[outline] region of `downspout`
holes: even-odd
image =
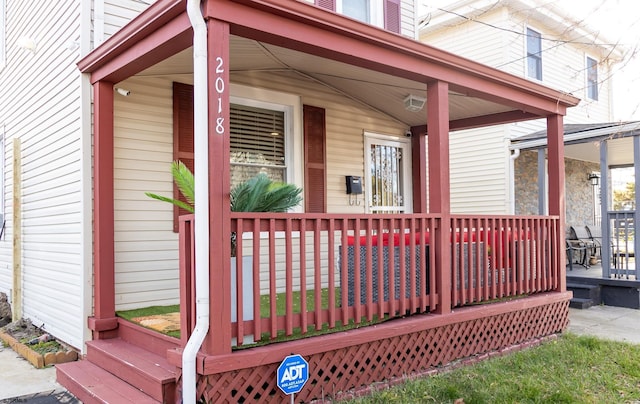
[[[515,161],[520,155],[520,149],[514,149],[510,155],[509,166],[509,176],[510,196],[509,194],[510,202],[510,210],[509,214],[515,214]]]
[[[207,53],[207,28],[200,7],[201,0],[187,0],[187,14],[194,30],[193,51],[194,101],[195,203],[195,276],[196,325],[184,349],[182,358],[183,398],[183,403],[187,404],[196,403],[196,385],[197,379],[195,362],[196,356],[209,330],[209,236],[208,179],[208,112]]]

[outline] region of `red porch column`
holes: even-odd
[[[106,331],[114,330],[117,326],[117,320],[115,316],[114,236],[114,176],[113,172],[114,164],[113,134],[114,128],[113,122],[114,116],[113,98],[114,94],[113,83],[100,81],[93,85],[94,91],[94,248],[94,317],[89,318],[88,325],[93,332],[93,338],[97,339],[111,336]]]
[[[440,298],[439,304],[436,313],[443,314],[451,312],[451,259],[450,200],[449,121],[448,82],[436,81],[427,84],[427,120],[428,136],[429,206],[430,212],[440,214],[442,222],[437,232],[439,237],[437,243],[432,243],[436,259],[436,282]]]
[[[205,352],[212,354],[231,353],[231,311],[230,307],[231,297],[230,290],[231,286],[230,267],[231,246],[230,241],[230,171],[229,114],[229,70],[230,66],[229,43],[230,30],[228,24],[211,18],[207,21],[208,31],[208,92],[209,114],[209,175],[210,267],[210,325],[209,334],[203,346]]]
[[[427,202],[427,137],[423,127],[415,127],[411,128],[412,136],[412,153],[413,205],[413,213],[428,213]]]
[[[556,259],[554,265],[557,269],[558,283],[557,290],[561,292],[566,291],[566,270],[565,261],[566,257],[565,242],[565,224],[566,219],[565,204],[565,175],[564,152],[563,127],[563,115],[556,114],[547,117],[548,168],[549,184],[549,215],[555,215],[559,217],[558,226],[557,250]]]

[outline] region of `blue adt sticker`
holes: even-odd
[[[277,370],[277,385],[287,395],[300,392],[304,385],[307,381],[309,376],[309,366],[305,359],[301,356],[296,354],[288,356],[282,361]]]

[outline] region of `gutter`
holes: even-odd
[[[195,277],[196,325],[184,349],[182,359],[182,402],[186,404],[196,403],[196,385],[197,381],[196,366],[196,356],[208,332],[210,320],[209,297],[209,214],[208,193],[208,99],[207,90],[208,86],[207,75],[207,27],[200,6],[201,0],[187,0],[187,13],[193,28],[194,101],[195,199]]]

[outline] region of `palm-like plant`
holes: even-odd
[[[236,186],[230,192],[231,211],[238,212],[284,212],[298,205],[302,199],[302,189],[292,184],[272,181],[266,174],[261,173]],[[176,205],[192,213],[194,212],[195,179],[192,172],[181,161],[173,161],[171,168],[172,176],[179,190],[187,202],[147,192],[145,194],[149,197]],[[231,235],[232,256],[236,256],[236,235],[234,231]]]
[[[230,195],[231,211],[238,212],[285,212],[291,208],[298,205],[302,199],[300,195],[302,190],[294,185],[281,182],[275,182],[268,178],[264,173],[261,173],[234,187],[231,191]]]
[[[147,192],[144,194],[149,197],[166,202],[171,203],[192,213],[194,213],[195,190],[194,178],[193,174],[183,162],[179,161],[173,161],[171,167],[172,176],[180,192],[185,198],[187,202],[186,203],[180,200],[159,195]]]

